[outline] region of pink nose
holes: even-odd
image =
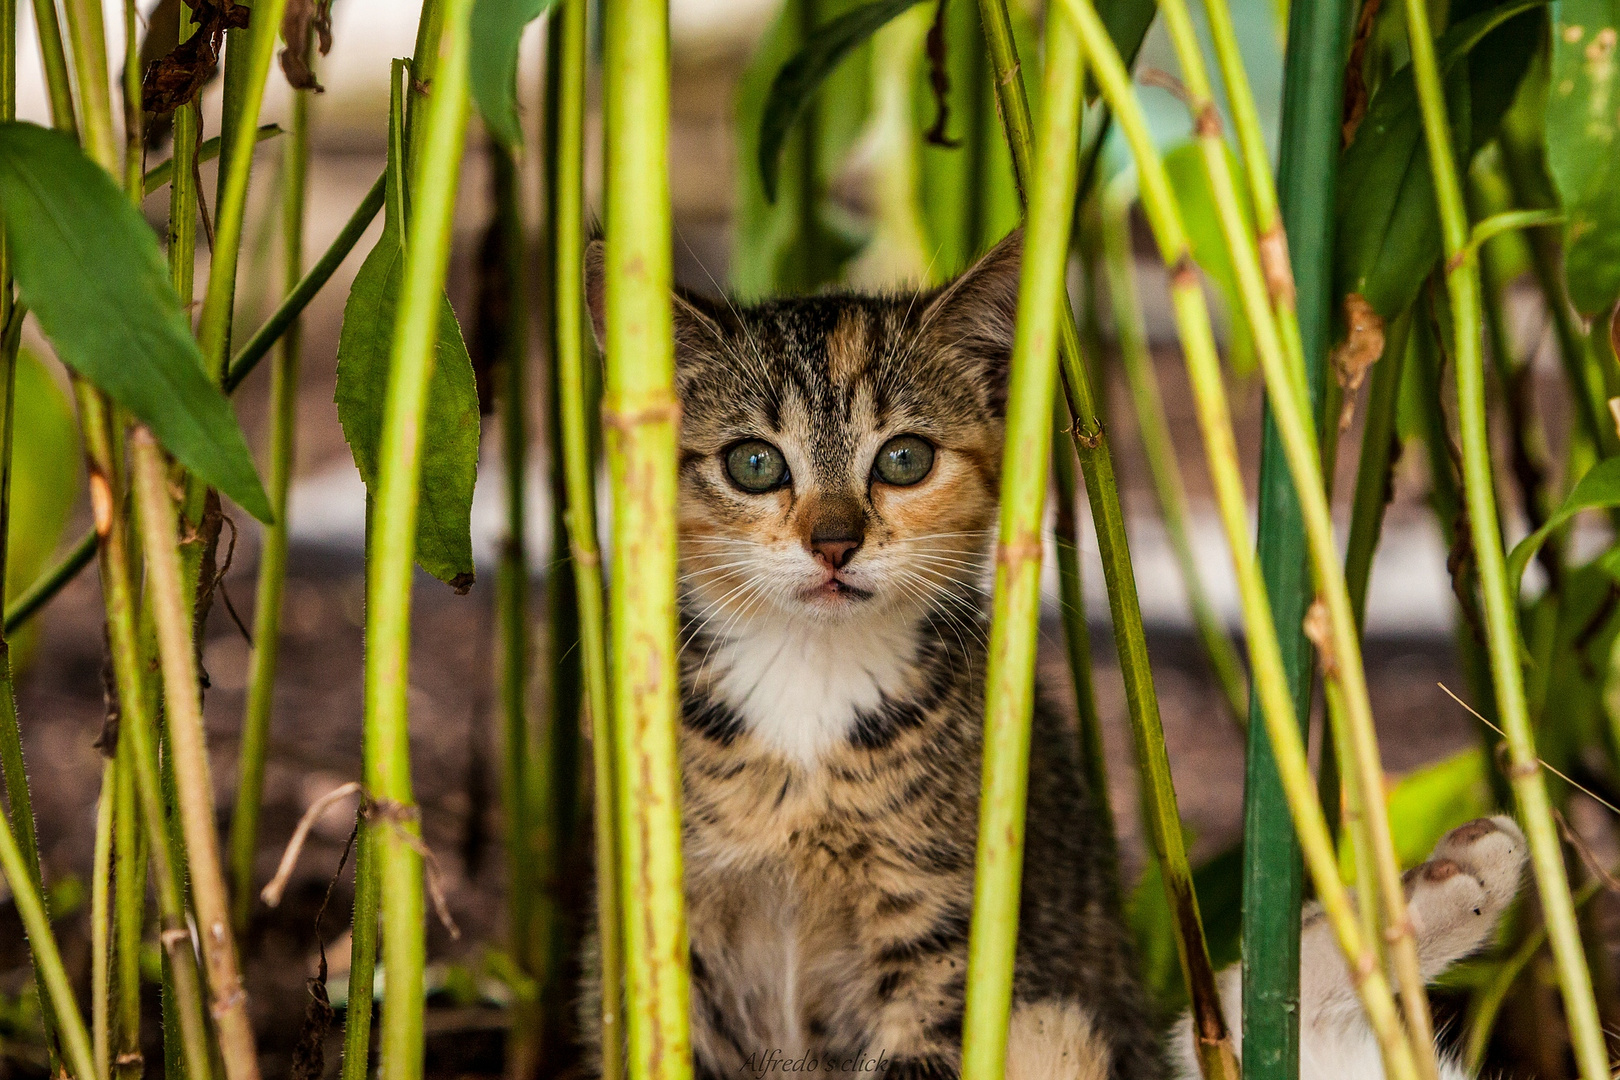
[[[817,538],[812,541],[811,548],[816,558],[832,569],[839,569],[847,564],[861,545],[861,540],[857,538]]]

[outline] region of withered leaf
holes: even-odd
[[[328,55],[332,44],[331,21],[331,0],[288,0],[281,28],[282,37],[286,43],[280,54],[280,63],[288,83],[295,89],[311,90],[317,93],[325,92],[308,63],[308,44],[313,30],[320,56]]]
[[[167,113],[194,100],[217,68],[220,51],[227,30],[248,28],[251,8],[232,0],[184,0],[192,10],[196,30],[188,39],[148,67],[143,81],[142,109],[150,113]]]

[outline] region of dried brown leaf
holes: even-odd
[[[330,0],[289,0],[280,29],[286,44],[280,54],[280,63],[288,83],[294,88],[323,93],[325,88],[318,82],[308,62],[312,31],[320,56],[328,55],[332,45]]]

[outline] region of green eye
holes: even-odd
[[[768,492],[784,483],[789,478],[786,463],[780,451],[774,446],[761,440],[747,440],[731,448],[725,455],[726,468],[730,479],[743,491],[754,493]]]
[[[927,440],[914,435],[902,435],[889,440],[879,451],[872,469],[876,477],[886,483],[898,486],[908,486],[918,483],[929,474],[934,460],[934,448]]]

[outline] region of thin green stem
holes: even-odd
[[[184,1066],[192,1080],[207,1080],[213,1073],[201,988],[185,907],[185,892],[180,875],[182,863],[175,855],[168,826],[152,720],[153,700],[146,685],[146,662],[137,625],[139,614],[132,584],[132,555],[123,507],[123,490],[112,435],[112,411],[105,398],[81,380],[75,380],[94,506],[98,506],[97,520],[102,586],[109,646],[120,711],[120,744],[127,742],[134,769],[141,821],[145,824],[160,917],[160,939],[169,962]]]
[[[146,849],[139,825],[133,740],[121,737],[118,741],[114,819],[115,892],[114,897],[115,1009],[115,1038],[114,1075],[120,1080],[137,1080],[145,1071],[141,1055],[141,987],[140,954],[143,933],[146,896]]]
[[[1396,424],[1400,387],[1413,313],[1407,311],[1389,329],[1384,356],[1373,368],[1346,550],[1346,580],[1358,630],[1364,631],[1368,589],[1385,510],[1391,497],[1393,460],[1398,443]]]
[[[1246,678],[1238,653],[1211,602],[1196,563],[1189,528],[1191,512],[1154,369],[1135,278],[1129,221],[1135,186],[1128,182],[1110,189],[1103,197],[1102,225],[1103,259],[1123,370],[1130,391],[1140,438],[1167,534],[1181,574],[1182,583],[1205,656],[1221,688],[1230,716],[1242,727],[1247,725],[1249,710]]]
[[[1005,1065],[1017,937],[1040,603],[1041,529],[1048,483],[1047,471],[1030,465],[1051,460],[1052,404],[1057,390],[1057,340],[1060,309],[1069,307],[1064,280],[1076,184],[1084,76],[1079,40],[1061,8],[1052,8],[1047,23],[1043,119],[1036,147],[1037,170],[1030,189],[1017,323],[1009,383],[1000,514],[987,673],[983,770],[962,1049],[963,1080],[1001,1080]]]
[[[151,195],[173,180],[175,162],[172,157],[147,170],[141,178],[142,195]],[[216,136],[203,141],[197,148],[196,161],[201,164],[213,160],[220,155],[222,139]],[[256,138],[259,143],[284,134],[284,130],[277,123],[268,123],[258,126]]]
[[[233,306],[249,182],[257,139],[256,128],[272,57],[288,0],[259,0],[253,6],[253,17],[247,32],[232,31],[227,63],[227,99],[218,197],[214,209],[214,235],[208,282],[197,335],[207,370],[224,379],[230,352]],[[232,108],[233,70],[240,63],[240,104]],[[246,45],[246,54],[239,53],[239,47]]]
[[[115,138],[112,116],[103,8],[100,0],[64,0],[83,122],[82,138],[86,151],[115,178],[120,177],[121,162]],[[49,0],[41,0],[41,6],[49,6]]]
[[[345,1019],[341,1080],[367,1080],[371,1076],[370,1051],[377,953],[381,882],[377,860],[379,827],[367,815],[361,820],[356,839],[351,961],[348,983],[348,1002]]]
[[[388,990],[382,1014],[382,1080],[418,1080],[422,1072],[425,939],[420,823],[412,789],[407,701],[411,599],[424,420],[450,249],[451,229],[468,113],[468,18],[472,0],[445,0],[442,47],[420,128],[421,153],[413,177],[407,245],[384,404],[372,546],[368,566],[368,648],[366,657],[365,726],[367,733],[366,788],[375,806],[380,871],[383,961],[388,974]]]
[[[286,575],[289,533],[287,511],[297,425],[297,389],[301,339],[299,323],[295,318],[284,332],[271,376],[268,493],[275,521],[264,529],[255,602],[253,647],[239,753],[237,802],[231,819],[230,854],[233,888],[234,926],[245,931],[254,901],[254,865],[280,641],[280,626]],[[289,296],[299,285],[302,271],[309,154],[308,93],[295,90],[290,134],[284,149],[281,219],[283,288]],[[312,59],[313,47],[308,40],[302,44],[307,61]]]
[[[212,1003],[211,1010],[227,1080],[257,1080],[259,1074],[256,1050],[231,927],[230,911],[214,818],[214,795],[204,734],[191,603],[183,579],[180,554],[175,543],[180,531],[175,505],[169,491],[167,461],[154,436],[142,426],[130,436],[131,478],[146,565],[147,591],[158,635],[167,729],[166,757],[173,762],[192,893]]]
[[[600,1025],[600,1069],[603,1080],[619,1080],[623,1073],[623,1030],[622,1015],[623,957],[616,807],[618,802],[614,755],[615,740],[606,648],[607,631],[596,515],[595,465],[591,421],[596,412],[588,370],[584,318],[584,130],[587,69],[588,0],[560,0],[553,29],[558,38],[554,136],[546,149],[552,165],[550,217],[554,258],[552,348],[566,496],[566,523],[579,620],[580,649],[586,704],[590,719],[593,786],[595,908],[600,994],[596,1007]]]
[[[109,758],[104,761],[102,785],[98,799],[91,872],[91,972],[92,1048],[96,1079],[105,1080],[110,1076],[111,1047],[110,982],[111,891],[114,809],[116,800],[117,772],[115,762]]]
[[[139,13],[134,0],[124,0],[125,61],[123,66],[121,93],[125,134],[124,159],[124,186],[138,208],[143,193],[143,171],[145,167],[145,134],[142,107],[142,74],[140,64],[140,50],[132,46],[139,38]]]
[[[44,572],[6,607],[4,617],[4,634],[12,635],[45,605],[86,566],[94,560],[97,548],[95,531],[91,530],[82,536],[63,557]]]
[[[32,4],[40,45],[42,61],[50,103],[53,127],[78,138],[78,131],[71,81],[55,0],[36,0]]]
[[[1147,814],[1148,831],[1176,917],[1174,924],[1199,1034],[1218,1043],[1226,1030],[1201,922],[1192,900],[1194,894],[1150,664],[1121,501],[1105,431],[1080,350],[1079,335],[1072,313],[1065,304],[1058,323],[1058,347],[1064,388],[1073,421],[1071,433],[1082,468],[1109,599],[1111,617]],[[1034,141],[1029,105],[1005,0],[980,0],[981,19],[994,70],[998,107],[1021,199],[1028,190]]]
[[[1136,159],[1146,208],[1167,264],[1172,267],[1172,298],[1206,443],[1206,452],[1243,599],[1255,693],[1261,696],[1266,727],[1273,741],[1288,801],[1322,900],[1346,954],[1366,975],[1359,981],[1364,1003],[1392,1073],[1400,1078],[1416,1076],[1412,1047],[1399,1022],[1380,970],[1365,956],[1362,935],[1337,872],[1333,850],[1314,791],[1269,604],[1248,539],[1247,509],[1227,404],[1206,305],[1169,180],[1130,86],[1129,78],[1090,0],[1065,0],[1079,23],[1093,70]],[[1268,382],[1278,403],[1279,425],[1288,444],[1299,443],[1305,421],[1286,378]],[[1310,500],[1312,470],[1300,470],[1290,454],[1290,468],[1307,505],[1306,524],[1313,525]],[[1359,655],[1340,652],[1341,661],[1352,660],[1359,671]],[[1314,489],[1320,510],[1326,515],[1318,479]],[[1281,375],[1274,352],[1269,376]],[[1212,175],[1218,201],[1222,195],[1217,175]]]
[[[1477,254],[1468,250],[1469,224],[1462,186],[1453,154],[1449,121],[1426,5],[1420,0],[1407,0],[1405,6],[1412,61],[1446,254],[1446,283],[1451,305],[1465,495],[1481,589],[1488,647],[1499,718],[1511,752],[1510,777],[1531,851],[1531,859],[1561,987],[1575,1057],[1582,1080],[1600,1080],[1609,1076],[1607,1052],[1543,775],[1535,749],[1521,668],[1516,596],[1507,579],[1495,495],[1485,401],[1485,379]]]
[[[692,1069],[688,1023],[689,985],[677,755],[679,692],[677,637],[677,405],[674,388],[669,160],[669,58],[663,0],[605,0],[604,9],[605,321],[606,395],[602,410],[611,478],[613,518],[611,618],[612,706],[618,797],[618,848],[623,886],[621,911],[627,972],[629,1072],[640,1080],[686,1080]]]

